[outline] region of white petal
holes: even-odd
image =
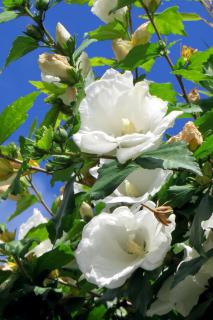
[[[33,211],[33,215],[24,223],[20,225],[18,236],[18,240],[22,240],[29,231],[30,230],[35,227],[36,227],[41,224],[46,223],[48,221],[41,213],[38,209],[34,209]]]
[[[154,134],[163,134],[163,132],[174,125],[174,121],[177,120],[175,119],[184,113],[181,111],[173,111],[171,112],[161,120],[161,123],[153,130]]]
[[[115,8],[117,4],[117,0],[95,0],[92,8],[91,11],[103,21],[106,23],[113,21],[114,19],[118,19],[122,21],[124,20],[124,17],[127,10],[127,7],[122,8],[118,10],[114,13],[109,14],[110,11]]]
[[[50,240],[49,239],[42,241],[42,242],[29,252],[28,254],[33,253],[37,257],[39,257],[45,253],[46,253],[52,250],[53,246]]]

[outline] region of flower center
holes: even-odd
[[[142,257],[144,257],[145,253],[146,253],[145,250],[145,242],[143,245],[139,245],[137,242],[132,239],[129,238],[127,245],[127,252],[130,254]]]
[[[130,134],[134,133],[138,132],[137,131],[133,123],[127,118],[122,118],[122,126],[121,131],[122,135]]]
[[[138,190],[136,186],[129,181],[128,180],[124,180],[124,188],[126,196],[133,197],[138,197],[140,196],[140,192]]]

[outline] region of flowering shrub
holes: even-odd
[[[100,18],[100,26],[94,30],[85,30],[85,40],[77,47],[76,35],[70,33],[61,23],[57,22],[54,38],[45,27],[46,12],[62,0],[3,0],[0,23],[28,16],[32,23],[14,41],[5,63],[5,67],[30,52],[40,47],[44,51],[37,55],[42,78],[30,81],[35,91],[11,103],[0,115],[0,196],[2,201],[9,199],[16,202],[16,210],[10,215],[10,221],[27,210],[32,212],[28,220],[23,222],[14,232],[8,225],[0,224],[0,320],[42,319],[46,320],[117,319],[136,320],[141,319],[210,319],[213,303],[213,197],[212,193],[213,161],[213,116],[212,105],[213,83],[212,76],[213,48],[209,47],[204,51],[186,45],[185,21],[206,23],[212,32],[212,1],[199,1],[209,15],[209,20],[195,13],[187,13],[170,2],[164,11],[160,0],[66,0],[67,5],[78,4],[91,5],[91,13]],[[34,123],[27,134],[19,137],[19,143],[10,143],[6,140],[25,122],[28,112],[41,92],[46,95],[45,102],[49,108],[41,123]],[[177,93],[171,83],[156,83],[149,76],[151,69],[158,71],[158,65],[162,60],[166,61],[178,86]],[[45,194],[40,193],[34,182],[34,178],[38,173],[58,188],[57,198],[53,198],[51,208],[46,204]],[[112,46],[112,58],[88,56],[85,50],[95,42],[109,40]],[[172,62],[171,53],[178,41],[173,41],[173,35],[181,36],[183,44],[178,60]],[[185,118],[185,125],[176,136],[170,136],[167,129],[174,126],[177,118]],[[97,67],[104,67],[104,72],[97,78]],[[186,79],[191,85],[191,91],[186,89]],[[39,203],[43,212],[35,208]],[[133,18],[136,12],[140,19]]]

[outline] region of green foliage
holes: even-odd
[[[5,63],[5,67],[9,65],[10,63],[15,61],[22,57],[28,53],[38,48],[38,44],[37,40],[27,36],[18,36],[13,43],[12,48],[11,48],[8,56]]]
[[[1,12],[0,15],[0,23],[8,22],[8,21],[16,19],[18,16],[18,14],[12,11],[3,11],[5,12]]]
[[[0,131],[0,143],[2,143],[16,130],[20,127],[20,125],[24,123],[27,118],[27,112],[33,105],[37,96],[40,94],[36,92],[34,92],[22,97],[21,97],[3,110],[3,111],[0,115],[0,120],[1,124]]]
[[[173,88],[172,84],[168,83],[151,83],[149,87],[150,94],[158,97],[162,99],[163,100],[173,103],[177,102],[176,101],[176,93]]]
[[[37,198],[33,195],[29,194],[25,194],[27,195],[24,195],[17,201],[16,208],[15,212],[8,218],[8,221],[10,221],[19,215],[24,211],[37,202]]]
[[[161,49],[158,43],[151,43],[153,44],[147,43],[149,44],[141,45],[134,47],[122,61],[118,63],[117,67],[126,70],[131,70],[138,67],[143,67],[144,64],[160,56]]]
[[[112,39],[123,38],[125,39],[127,36],[127,32],[125,26],[119,21],[114,21],[107,24],[99,27],[95,30],[88,32],[88,37],[89,35],[90,39],[95,39],[100,41]]]
[[[186,35],[184,30],[183,19],[182,15],[178,12],[178,8],[179,7],[175,6],[167,9],[161,13],[157,14],[154,19],[155,24],[160,34],[166,35],[173,34],[182,35]],[[151,33],[155,33],[154,27],[150,24],[148,28],[149,32]]]

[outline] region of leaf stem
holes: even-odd
[[[153,16],[149,11],[145,4],[141,1],[141,4],[145,11],[154,29],[159,40],[159,41],[163,43],[163,40],[159,31],[158,30],[158,29],[153,18]],[[186,102],[189,103],[188,97],[183,83],[182,78],[180,75],[175,75],[176,78],[178,82],[182,92],[182,95]],[[165,49],[163,51],[163,55],[166,60],[172,71],[174,71],[174,66],[172,61],[169,55]]]
[[[53,217],[54,215],[50,208],[48,206],[45,202],[41,195],[38,191],[35,185],[33,184],[32,179],[32,178],[28,176],[27,179],[27,180],[30,184],[30,185],[36,196],[39,201],[50,215]]]

